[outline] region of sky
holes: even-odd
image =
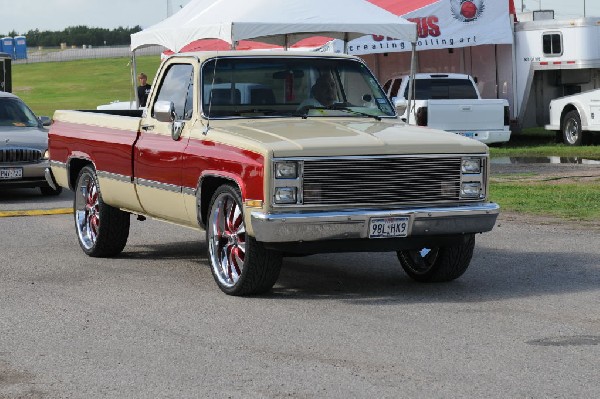
[[[61,31],[68,27],[82,25],[92,27],[112,29],[121,27],[133,27],[139,24],[143,29],[159,22],[175,12],[190,1],[188,0],[0,0],[0,34],[5,34],[12,31],[22,34],[34,29],[56,31]],[[515,0],[515,6],[519,11],[523,5],[527,10],[548,9],[554,9],[556,19],[583,16],[585,2],[586,16],[600,17],[600,0]],[[501,1],[499,0],[484,0],[488,1]]]

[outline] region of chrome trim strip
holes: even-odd
[[[130,176],[112,173],[110,172],[101,171],[97,171],[97,175],[99,179],[100,178],[115,180],[121,182],[131,183],[132,181],[132,177]]]
[[[171,192],[180,193],[182,192],[182,187],[180,186],[149,180],[141,178],[135,178],[135,184],[141,186],[158,189]]]
[[[51,160],[49,161],[50,167],[67,168],[67,163],[62,162],[58,161]]]
[[[261,211],[251,212],[251,221],[256,240],[264,242],[285,242],[314,241],[332,239],[368,238],[369,219],[373,218],[406,216],[410,218],[409,237],[416,236],[448,235],[486,232],[492,230],[499,212],[499,206],[494,203],[478,204],[452,207],[399,209],[381,210],[353,210],[334,212],[265,213]]]
[[[197,190],[194,188],[183,187],[182,189],[182,193],[185,195],[196,196],[196,194]]]

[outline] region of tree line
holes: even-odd
[[[108,45],[112,46],[117,45],[130,45],[130,34],[142,31],[141,27],[138,25],[132,28],[126,27],[120,27],[111,30],[103,28],[90,28],[86,26],[77,26],[69,27],[61,31],[41,31],[37,29],[29,31],[23,34],[19,34],[14,31],[10,32],[6,35],[0,37],[12,36],[11,37],[23,35],[26,39],[28,47],[36,47],[40,46],[47,47],[56,47],[61,45],[61,43],[65,43],[69,46],[74,45],[79,46],[86,45],[101,46]]]

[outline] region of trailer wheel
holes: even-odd
[[[469,266],[473,253],[475,242],[474,234],[470,234],[462,237],[462,241],[458,244],[441,247],[424,248],[417,250],[409,250],[397,251],[398,258],[405,272],[413,279],[420,282],[445,282],[453,280],[461,276]]]
[[[241,196],[237,188],[226,183],[218,188],[212,198],[209,209],[206,232],[208,255],[214,279],[221,290],[226,294],[239,296],[244,295],[260,294],[269,291],[278,279],[282,261],[281,253],[265,248],[263,244],[247,234],[244,219]]]
[[[85,166],[79,174],[75,188],[74,205],[74,220],[79,243],[82,249],[90,257],[110,257],[119,254],[125,246],[128,238],[130,223],[130,214],[103,202],[95,170],[90,166]]]
[[[581,120],[579,113],[575,109],[567,113],[563,119],[562,126],[563,141],[565,145],[576,146],[580,146],[585,144],[587,134],[582,131]]]

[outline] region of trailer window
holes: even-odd
[[[556,33],[543,34],[543,51],[544,55],[549,56],[555,56],[562,55],[562,37],[561,33],[556,32]]]

